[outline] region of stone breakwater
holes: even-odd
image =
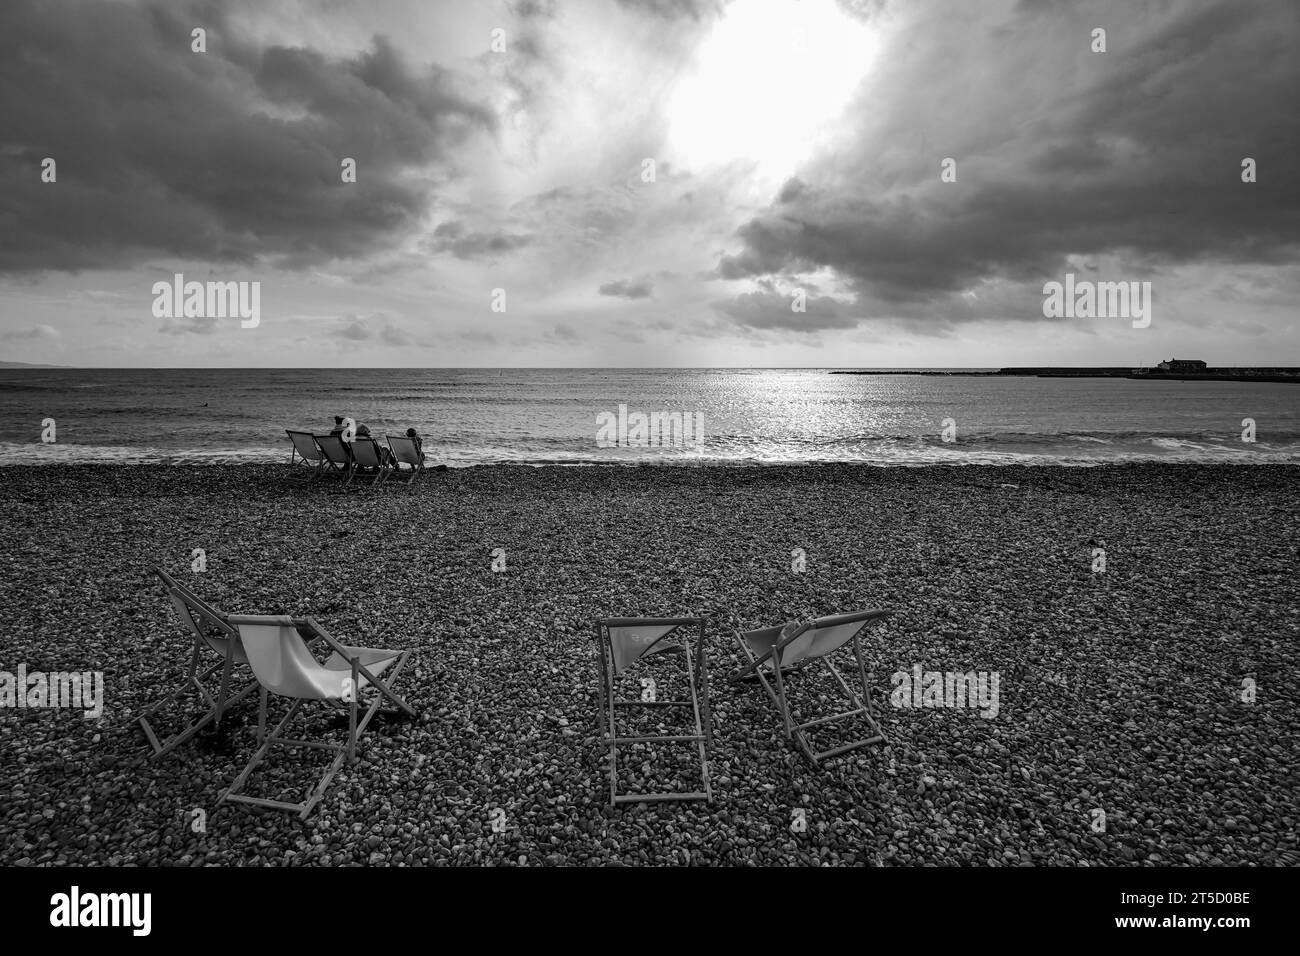
[[[104,714],[92,721],[69,709],[0,708],[0,864],[371,864],[1296,865],[1300,816],[1293,773],[1300,730],[1297,686],[1299,467],[1126,466],[1089,468],[475,468],[428,475],[425,483],[373,492],[287,484],[281,468],[99,467],[0,469],[0,503],[8,520],[0,564],[0,670],[104,673]],[[224,737],[202,737],[163,761],[139,762],[146,745],[132,719],[181,673],[188,649],[181,626],[148,568],[159,563],[226,612],[312,614],[348,644],[418,648],[403,689],[420,718],[375,721],[355,769],[341,773],[310,820],[214,804],[253,748],[254,707],[234,712]],[[708,615],[715,803],[611,808],[598,718],[592,620],[603,615]],[[865,644],[887,742],[815,770],[794,756],[760,687],[724,683],[738,663],[732,631],[869,606],[897,611]],[[890,706],[890,674],[921,670],[999,674],[997,710]],[[322,755],[281,753],[254,778],[259,793],[300,795],[316,778]],[[629,754],[623,785],[647,789],[688,780],[689,761],[657,752]],[[800,711],[826,688],[798,673],[791,693]],[[205,571],[193,572],[193,549],[203,549]],[[794,548],[803,549],[803,572],[791,570]]]

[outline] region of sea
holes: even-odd
[[[879,466],[1014,464],[1089,466],[1133,460],[1249,464],[1300,461],[1300,385],[1273,383],[907,374],[835,374],[823,369],[51,369],[0,369],[0,465],[30,465],[90,462],[213,464],[289,461],[288,429],[328,433],[337,414],[367,425],[376,437],[418,429],[429,461],[459,467],[499,463],[583,465],[606,464],[780,465],[850,462]],[[670,426],[676,413],[699,428],[688,436]],[[662,423],[648,435],[645,422]]]

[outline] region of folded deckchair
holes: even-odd
[[[292,480],[309,481],[316,480],[324,471],[333,467],[328,458],[318,445],[313,435],[309,432],[285,429],[294,447],[291,453],[290,465],[294,465],[295,457],[300,458],[304,466],[309,462],[316,462],[308,470],[308,474]]]
[[[705,742],[712,738],[704,644],[705,618],[616,618],[597,621],[598,656],[600,669],[602,719],[607,721],[609,730],[602,735],[610,749],[610,805],[631,802],[704,800],[710,803],[712,798]],[[698,749],[703,785],[703,792],[618,793],[618,746],[650,742],[673,743],[695,743]],[[643,659],[653,654],[679,650],[683,653],[689,700],[620,700],[616,692],[616,678]],[[694,734],[619,737],[617,732],[616,713],[619,707],[690,708],[693,717]],[[696,632],[694,655],[691,646],[692,629]],[[697,695],[697,685],[704,692]]]
[[[388,474],[389,467],[376,440],[372,438],[356,438],[350,446],[353,461],[356,468],[374,468],[374,476],[370,484],[375,485]]]
[[[349,443],[344,442],[340,435],[314,435],[313,438],[329,462],[331,468],[340,471],[345,477],[345,483],[350,482],[355,472],[355,463],[349,449]]]
[[[408,437],[394,437],[388,436],[387,441],[393,456],[393,471],[401,472],[401,464],[408,464],[412,466],[406,483],[413,481],[416,476],[425,470],[422,452],[417,449],[416,442]]]
[[[161,578],[173,605],[192,636],[192,649],[186,677],[165,697],[145,710],[138,719],[156,757],[169,752],[188,740],[210,723],[219,727],[224,712],[250,694],[259,686],[245,671],[241,676],[239,688],[231,695],[231,683],[235,663],[245,667],[249,664],[237,632],[225,615],[211,607],[160,568],[152,570]],[[161,740],[151,721],[163,707],[190,690],[194,690],[207,707],[203,714],[192,718],[186,726],[165,740]],[[200,672],[200,661],[206,652],[214,652],[221,658]],[[219,669],[221,674],[219,687],[214,692],[205,685]]]
[[[297,619],[284,616],[230,615],[227,622],[237,627],[252,670],[262,688],[258,724],[258,750],[220,799],[296,812],[306,819],[345,760],[350,765],[356,761],[357,742],[385,700],[412,717],[416,711],[392,690],[412,652],[347,646],[338,642],[313,618]],[[334,758],[304,802],[296,803],[250,796],[240,793],[255,768],[274,746],[315,748],[335,752]],[[308,701],[319,701],[336,708],[345,706],[348,716],[348,733],[344,744],[282,737],[282,733]],[[266,719],[270,693],[294,700],[282,720],[267,734]],[[322,664],[311,652],[303,635],[323,640],[333,652]],[[361,720],[357,720],[364,696],[372,698]]]
[[[795,622],[737,634],[740,648],[748,663],[728,679],[732,682],[757,676],[781,714],[787,739],[792,739],[815,766],[825,759],[884,740],[884,735],[876,719],[858,635],[867,627],[891,615],[890,611],[870,610],[836,616],[825,617],[801,624]],[[787,696],[787,682],[790,672],[814,662],[821,662],[844,692],[855,709],[797,724],[793,723]],[[819,752],[814,751],[805,732],[809,728],[851,719],[861,716],[872,732],[872,736]],[[830,655],[850,642],[855,656],[861,685],[861,698],[831,664]]]

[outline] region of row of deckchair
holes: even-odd
[[[348,484],[358,475],[370,475],[372,485],[395,473],[405,473],[407,484],[425,470],[423,457],[414,440],[408,437],[385,436],[391,455],[391,462],[381,451],[377,440],[361,436],[347,443],[337,434],[317,435],[304,431],[286,429],[292,445],[290,465],[301,464],[304,475],[294,480],[313,481],[324,475],[336,475]],[[402,465],[409,465],[409,471],[402,471]]]
[[[220,726],[224,714],[260,687],[256,752],[219,799],[297,812],[303,818],[309,815],[344,762],[354,764],[360,737],[384,703],[413,718],[416,711],[393,690],[412,652],[343,645],[313,618],[222,614],[160,568],[154,568],[191,637],[190,665],[182,682],[138,718],[155,756],[167,755],[210,725]],[[602,738],[609,751],[610,804],[649,801],[713,800],[706,748],[712,737],[705,644],[706,618],[616,618],[597,621]],[[885,740],[874,710],[859,637],[867,627],[886,618],[891,612],[872,610],[743,632],[736,636],[745,665],[729,676],[729,683],[757,679],[778,710],[786,737],[815,765],[840,754]],[[701,790],[619,793],[619,749],[657,743],[693,745],[699,760]],[[256,768],[276,746],[320,748],[336,755],[305,799],[298,803],[246,795],[242,791]],[[823,666],[852,705],[849,710],[795,724],[788,692],[793,674],[814,663]],[[642,693],[638,699],[621,699],[619,689],[657,654],[680,651],[685,682],[684,699],[664,700]],[[326,743],[282,736],[304,705],[314,701],[347,713],[348,730],[344,743]],[[689,710],[689,732],[620,735],[617,717],[620,708]],[[162,738],[154,725],[163,709],[187,693],[197,694],[205,710],[171,735]],[[820,751],[813,748],[807,731],[860,718],[870,732],[867,736]],[[831,664],[831,654],[852,646],[860,691]],[[267,732],[268,698],[272,695],[293,701],[273,731]],[[216,653],[217,662],[203,666],[204,654]],[[219,670],[219,685],[211,687]]]

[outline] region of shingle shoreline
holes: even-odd
[[[283,466],[0,468],[0,501],[8,520],[0,564],[0,670],[104,670],[106,715],[98,722],[67,711],[0,710],[0,743],[6,767],[0,813],[0,863],[209,863],[702,864],[1296,864],[1298,822],[1292,774],[1300,728],[1295,672],[1300,619],[1296,585],[1300,466],[1128,465],[1081,468],[964,466],[908,469],[855,466],[534,468],[500,465],[430,474],[422,485],[350,492],[286,483]],[[200,740],[169,759],[133,767],[145,744],[132,720],[185,664],[183,631],[147,568],[160,563],[225,612],[313,614],[347,643],[419,648],[405,691],[422,718],[374,726],[355,772],[341,776],[308,822],[214,804],[252,749],[252,722],[237,722],[225,742]],[[607,809],[608,779],[598,741],[592,621],[601,615],[709,615],[715,805]],[[889,743],[815,771],[795,757],[759,687],[724,683],[737,662],[731,630],[879,605],[899,613],[867,642]],[[923,669],[999,672],[1001,705],[993,720],[962,710],[890,706],[891,674]],[[260,779],[268,797],[278,782],[306,788],[319,761],[280,757]],[[658,757],[627,785],[663,786],[679,764]],[[191,572],[192,549],[203,548],[208,570]],[[206,811],[206,833],[192,832],[192,810]],[[792,549],[804,550],[806,571],[791,572]],[[806,832],[791,831],[794,809],[805,810]],[[492,572],[493,550],[504,549],[506,572]],[[492,832],[494,809],[505,809],[506,831]],[[1106,550],[1106,572],[1092,571],[1096,548]],[[1255,703],[1242,701],[1243,680],[1255,681]]]

